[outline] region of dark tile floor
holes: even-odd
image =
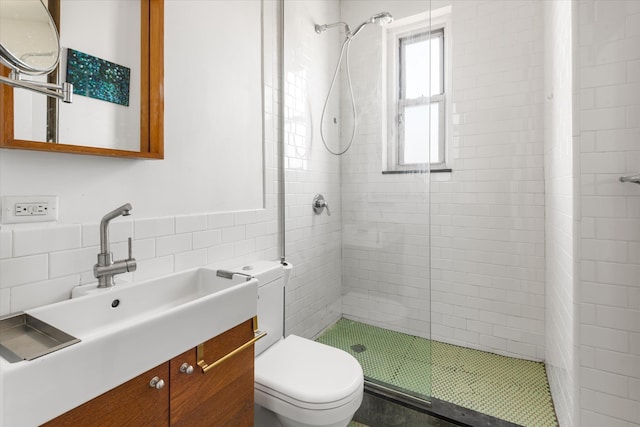
[[[459,425],[444,420],[399,404],[378,396],[369,393],[365,393],[362,405],[356,413],[354,417],[354,421],[372,427],[454,427]]]

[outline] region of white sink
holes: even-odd
[[[10,363],[0,357],[0,426],[37,425],[65,412],[158,365],[256,315],[257,311],[257,280],[236,275],[231,279],[217,277],[215,269],[199,268],[139,283],[120,285],[83,297],[73,299],[27,311],[31,315],[81,340],[80,342],[33,360]]]
[[[172,309],[225,290],[245,281],[245,277],[236,275],[233,280],[217,277],[215,269],[198,268],[148,281],[135,285],[116,286],[103,290],[97,290],[97,294],[70,300],[63,303],[42,307],[28,312],[41,320],[53,325],[76,337],[103,334],[105,329],[120,329],[122,325],[136,319],[148,318],[160,313],[167,313]]]

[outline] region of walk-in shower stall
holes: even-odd
[[[536,399],[527,387],[532,374],[544,378],[544,266],[543,72],[542,3],[533,1],[427,0],[360,1],[284,1],[283,120],[287,259],[297,266],[287,293],[287,332],[302,334],[347,350],[362,363],[368,386],[429,404],[435,397],[483,412],[497,408],[494,416],[529,425],[548,425],[538,419],[520,419],[499,412],[501,403],[483,403],[488,392],[502,400],[518,394],[523,405]],[[321,194],[329,208],[310,215],[316,194]],[[515,378],[493,388],[487,387],[509,370]],[[498,359],[477,365],[487,354]],[[548,385],[542,400],[550,404]],[[448,376],[462,373],[464,381]],[[460,349],[472,351],[467,359]],[[431,382],[434,375],[447,380]]]
[[[428,341],[418,342],[409,337],[431,338],[430,229],[430,168],[446,168],[444,145],[430,143],[431,138],[445,137],[445,125],[440,120],[446,107],[444,91],[443,26],[433,32],[429,1],[383,2],[335,1],[285,2],[284,41],[285,102],[284,106],[285,154],[287,180],[287,254],[305,269],[314,273],[314,283],[291,292],[289,299],[308,298],[308,304],[319,304],[318,325],[308,319],[309,327],[325,328],[334,324],[334,344],[345,346],[364,366],[368,382],[411,394],[428,401],[430,397],[430,348]],[[311,218],[317,230],[307,237],[295,217],[311,209],[311,201],[302,197],[308,189],[323,195],[331,209]],[[295,247],[301,239],[315,239],[322,244],[307,254],[301,254]],[[382,327],[386,332],[378,337],[370,326]]]

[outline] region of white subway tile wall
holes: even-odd
[[[0,288],[10,288],[14,286],[45,280],[49,277],[48,272],[48,265],[49,261],[46,253],[37,255],[0,260]],[[0,236],[1,239],[6,237]]]
[[[133,220],[129,219],[123,219],[121,217],[112,221],[109,226],[109,235],[111,243],[126,242],[129,237],[133,237]],[[100,241],[99,223],[93,224],[82,224],[82,245],[83,247],[99,245]]]
[[[176,228],[176,233],[181,233],[202,231],[207,229],[207,216],[202,214],[200,215],[190,215],[176,218],[175,224]]]
[[[386,148],[383,142],[384,124],[388,108],[383,103],[387,89],[382,70],[386,70],[386,59],[383,54],[386,47],[383,37],[384,27],[370,26],[362,31],[352,43],[350,61],[351,76],[357,108],[357,132],[351,148],[342,158],[342,245],[343,309],[345,317],[392,330],[430,338],[431,313],[429,250],[429,175],[425,173],[381,174],[386,161]],[[342,1],[343,20],[354,24],[380,11],[376,5],[369,2]],[[353,126],[350,92],[343,86],[341,108],[342,136],[347,140]],[[390,11],[396,18],[426,11],[430,5],[427,1],[397,2]]]
[[[452,1],[452,122],[449,127],[451,174],[381,175],[381,167],[385,162],[382,137],[383,107],[381,31],[362,32],[352,51],[352,75],[359,104],[359,132],[352,149],[344,156],[342,166],[343,221],[343,309],[346,317],[401,331],[442,341],[528,359],[544,359],[544,239],[543,72],[542,3],[526,1]],[[348,93],[343,93],[343,123],[350,113]],[[362,16],[367,16],[366,3],[361,3]],[[353,10],[359,2],[350,2]]]
[[[640,185],[618,183],[619,176],[640,172],[640,84],[640,2],[633,0],[583,0],[578,3],[579,43],[579,140],[581,193],[580,286],[581,315],[580,320],[580,426],[640,426],[640,314]]]
[[[11,291],[8,287],[7,289],[0,289],[0,313],[2,314],[9,313],[10,311],[10,305],[11,301],[10,299],[11,295]]]
[[[79,247],[81,236],[81,227],[78,225],[35,229],[16,229],[13,233],[13,256],[20,257],[40,253],[52,252]]]
[[[0,259],[4,259],[12,257],[12,248],[13,244],[12,239],[12,232],[5,230],[0,230]]]
[[[27,231],[21,227],[11,230],[3,229],[0,235],[0,245],[9,255],[0,261],[0,281],[2,289],[0,296],[0,314],[23,310],[69,298],[74,286],[94,282],[93,269],[99,249],[98,242],[83,233],[98,233],[98,228],[93,224],[82,226],[51,226],[41,229],[31,226]],[[193,224],[193,215],[139,220],[145,230],[144,239],[133,239],[133,255],[137,260],[138,267],[135,272],[116,276],[116,283],[121,282],[139,281],[207,264],[236,266],[260,259],[277,260],[280,254],[277,236],[277,208],[274,202],[275,198],[269,197],[270,205],[264,210],[255,211],[255,215],[247,216],[246,212],[234,213],[240,224],[244,220],[256,221],[230,227],[214,228],[204,231],[185,231],[164,235],[175,224]],[[126,258],[127,252],[126,233],[116,231],[138,226],[138,219],[121,224],[127,225],[113,228],[112,249],[116,259]],[[60,245],[49,241],[68,234],[70,230],[77,234],[71,245],[66,237],[60,238],[64,243],[65,250],[42,250]],[[221,234],[230,229],[242,240],[232,240],[227,244],[222,243]],[[246,230],[257,228],[272,231],[268,234],[246,238]],[[158,231],[149,231],[150,224],[160,224],[160,236],[145,238]],[[202,215],[194,229],[189,225],[186,229],[199,230],[206,221],[207,215]],[[80,242],[95,243],[85,247]],[[21,255],[25,253],[39,253],[36,255]],[[42,239],[33,237],[41,235]]]
[[[577,261],[574,245],[578,238],[573,234],[576,227],[574,190],[578,187],[574,183],[574,159],[573,98],[574,92],[573,71],[572,2],[568,0],[543,2],[544,16],[545,67],[545,139],[544,152],[545,174],[545,250],[546,254],[545,285],[545,357],[547,373],[560,426],[579,426],[577,413],[578,375],[577,357],[578,335],[578,309],[574,271]]]
[[[339,1],[316,0],[300,2],[287,2],[285,6],[285,22],[284,107],[286,207],[285,243],[287,259],[295,266],[287,289],[286,332],[312,338],[340,318],[342,313],[341,296],[342,281],[341,238],[340,158],[326,152],[320,139],[320,116],[340,49],[339,29],[318,34],[314,30],[314,23],[330,23],[340,21]],[[316,216],[312,209],[312,201],[316,193],[321,193],[329,205],[331,217],[326,212]],[[325,131],[333,141],[337,134],[336,130],[325,127]],[[339,91],[336,87],[331,103],[337,106]],[[335,114],[326,116],[325,126],[330,126]]]
[[[520,1],[452,1],[452,91],[454,121],[450,126],[452,174],[448,175],[432,175],[431,193],[432,225],[432,331],[434,339],[511,356],[542,361],[545,355],[544,330],[545,231],[544,156],[543,72],[544,56],[542,2]]]
[[[100,252],[99,247],[96,253],[96,247],[87,247],[89,248],[74,249],[66,251],[52,252],[48,254],[49,262],[49,278],[55,278],[67,276],[73,274],[78,274],[88,270],[92,269],[97,260],[97,254]]]
[[[156,237],[173,235],[175,232],[175,217],[163,217],[159,218],[147,218],[134,221],[134,235],[135,239],[154,238]]]

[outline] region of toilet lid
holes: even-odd
[[[353,399],[352,395],[361,389],[363,382],[363,374],[361,366],[353,356],[341,350],[293,335],[291,335],[272,346],[258,357],[255,362],[255,381],[257,389],[288,401],[292,404],[305,408],[314,408],[331,406],[335,407],[344,404]]]

